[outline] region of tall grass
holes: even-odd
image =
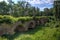
[[[26,32],[18,32],[13,35],[7,35],[6,37],[6,35],[2,37],[0,37],[0,40],[60,40],[60,21],[56,21],[54,17],[48,17],[50,21],[51,22],[44,24],[46,25],[36,26],[36,28],[32,29],[30,29]],[[22,20],[26,20],[24,21],[28,20],[31,20],[33,18],[31,17],[19,17],[17,18],[9,16],[8,17],[4,16],[0,16],[0,20],[4,20],[2,19],[6,20],[9,19],[10,21],[10,18],[12,23],[13,21],[13,23],[19,20],[19,21]],[[6,17],[8,19],[3,19]],[[36,17],[39,18],[41,17]],[[58,28],[57,26],[58,24]]]

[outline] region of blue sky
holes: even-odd
[[[53,0],[11,0],[15,2],[20,1],[27,1],[28,2],[33,6],[40,8],[41,12],[44,8],[49,8],[53,7]],[[0,1],[4,1],[2,0],[0,0]],[[6,0],[5,0],[6,2],[8,1]]]

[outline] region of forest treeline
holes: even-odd
[[[31,6],[31,4],[27,2],[23,1],[19,1],[16,3],[12,2],[12,5],[5,2],[5,1],[1,1],[3,2],[0,2],[0,15],[11,15],[15,17],[26,16],[53,16],[55,12],[54,7],[49,9],[50,8],[44,8],[44,11],[42,11],[37,7],[35,7]]]

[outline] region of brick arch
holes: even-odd
[[[23,23],[20,21],[18,22],[17,22],[13,25],[13,29],[15,32],[15,30],[20,32],[23,31],[27,31],[28,29],[27,22]],[[18,26],[21,24],[23,24],[23,26]]]
[[[29,21],[29,22],[28,26],[29,24],[28,28],[35,28],[36,24],[34,20]]]
[[[22,24],[21,21],[19,21],[13,24],[13,28],[11,29],[16,30],[14,29],[18,28],[19,25]]]

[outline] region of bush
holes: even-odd
[[[15,22],[16,22],[15,18],[11,16],[0,16],[0,24],[3,23],[11,24]]]
[[[20,17],[19,19],[18,17],[18,21],[22,21],[20,22],[25,23],[27,21],[29,21],[33,19],[30,17]]]
[[[12,24],[12,19],[9,18],[11,17],[8,17],[4,16],[2,20],[4,20],[2,21],[8,24]]]

